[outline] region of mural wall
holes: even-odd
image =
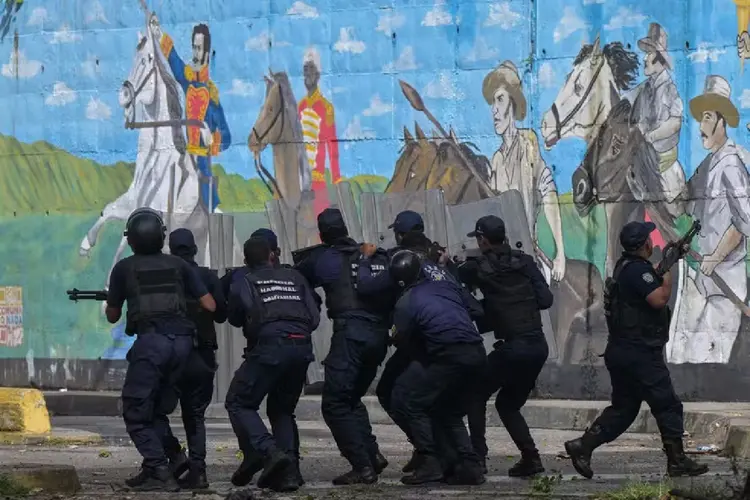
[[[63,292],[70,287],[102,289],[115,262],[130,252],[120,232],[129,212],[144,205],[164,212],[172,223],[192,228],[201,246],[201,259],[209,253],[208,213],[234,214],[236,241],[268,223],[266,204],[274,199],[296,213],[300,227],[313,227],[316,214],[336,201],[336,185],[345,180],[355,193],[409,193],[440,188],[448,205],[459,206],[512,193],[514,221],[528,232],[529,248],[557,295],[551,322],[562,357],[546,369],[540,395],[563,397],[601,397],[608,385],[599,355],[607,338],[601,324],[600,289],[619,255],[618,231],[628,220],[653,220],[658,251],[699,219],[703,228],[676,274],[672,323],[666,356],[686,398],[747,398],[750,381],[747,237],[750,233],[750,112],[750,70],[743,68],[750,55],[750,0],[497,0],[255,0],[251,2],[155,0],[103,1],[6,0],[0,7],[0,236],[0,362],[4,384],[29,382],[56,387],[117,388],[131,339],[106,323],[99,304],[70,304]],[[314,234],[299,232],[298,245],[314,243]]]

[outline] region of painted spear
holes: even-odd
[[[412,86],[400,79],[399,81],[402,91],[407,100],[413,108],[417,111],[424,113],[427,118],[432,122],[446,139],[452,140],[451,136],[449,135],[438,121],[426,107],[419,93]],[[496,194],[492,189],[485,179],[480,176],[473,164],[465,155],[461,148],[457,147],[457,151],[459,156],[463,161],[469,171],[478,183],[480,188],[487,197],[492,197]]]

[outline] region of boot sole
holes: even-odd
[[[593,471],[589,474],[581,468],[577,461],[578,457],[578,454],[571,450],[569,444],[566,442],[564,446],[567,453],[571,459],[573,465],[575,470],[582,476],[588,479],[593,478]]]
[[[696,477],[705,474],[709,472],[709,468],[705,470],[687,472],[675,473],[668,473],[667,475],[670,477]]]
[[[530,478],[536,476],[545,472],[545,469],[541,469],[533,472],[520,474],[522,473],[508,473],[509,478],[510,477],[517,478]]]
[[[254,475],[263,470],[262,463],[260,463],[253,467],[248,469],[248,472],[239,473],[237,472],[234,473],[231,478],[231,482],[234,486],[241,487],[246,486],[252,482]]]

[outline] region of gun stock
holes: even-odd
[[[701,231],[701,225],[699,220],[695,220],[686,234],[676,242],[670,242],[664,252],[663,258],[657,266],[656,272],[660,277],[665,274],[681,259],[688,253],[693,239]]]

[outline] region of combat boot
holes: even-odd
[[[472,486],[484,484],[485,480],[486,480],[480,463],[467,460],[464,460],[456,464],[456,465],[453,469],[453,472],[445,478],[445,482],[450,485],[459,485]]]
[[[274,481],[274,482],[269,483],[269,487],[272,491],[279,492],[293,492],[298,490],[300,486],[297,474],[298,468],[295,461],[293,461],[282,471],[278,473]]]
[[[188,474],[184,478],[177,481],[181,489],[194,490],[201,490],[209,488],[209,484],[204,467],[190,467]]]
[[[183,452],[181,448],[178,452],[172,453],[168,453],[169,467],[175,479],[179,479],[184,473],[188,471],[189,467],[189,461],[184,451]]]
[[[388,461],[380,451],[378,451],[372,456],[371,460],[373,464],[373,468],[376,474],[380,475],[385,469],[389,463]]]
[[[252,480],[254,475],[263,469],[263,457],[254,450],[247,452],[243,451],[243,461],[232,476],[231,481],[234,486],[242,487],[248,485]]]
[[[520,460],[512,467],[508,471],[508,475],[511,477],[530,477],[543,472],[545,470],[540,457],[538,451],[534,450],[535,451],[522,451]]]
[[[414,450],[410,459],[407,463],[402,469],[402,472],[407,474],[412,472],[418,467],[421,457],[416,450]]]
[[[693,476],[697,476],[706,473],[709,469],[707,465],[699,463],[686,456],[684,452],[682,438],[672,440],[670,439],[663,439],[664,450],[668,460],[668,474],[670,477]]]
[[[437,457],[430,455],[424,455],[421,461],[412,474],[401,478],[401,482],[406,485],[417,485],[427,483],[442,481],[444,476],[441,464]]]
[[[601,435],[602,431],[600,427],[594,426],[586,431],[582,437],[565,443],[565,449],[572,461],[573,465],[577,472],[588,479],[593,478],[593,472],[590,463],[593,450],[604,443]]]
[[[167,466],[160,466],[155,468],[142,468],[140,472],[135,476],[126,480],[125,483],[128,488],[134,491],[159,491],[176,492],[180,489],[169,467]]]
[[[487,458],[485,457],[481,457],[479,460],[479,465],[481,469],[483,474],[487,474],[488,473],[487,462]]]
[[[354,469],[349,472],[337,477],[332,480],[333,484],[337,486],[360,484],[372,484],[378,481],[378,476],[372,467],[365,467],[359,470]]]
[[[300,488],[301,487],[305,484],[305,481],[301,473],[301,471],[299,459],[297,459],[294,464],[295,470],[295,477]]]
[[[286,471],[288,466],[292,463],[292,459],[285,453],[277,449],[272,449],[268,454],[266,459],[264,461],[264,467],[262,472],[258,479],[257,486],[262,489],[268,488],[273,484],[277,482],[282,473]]]

